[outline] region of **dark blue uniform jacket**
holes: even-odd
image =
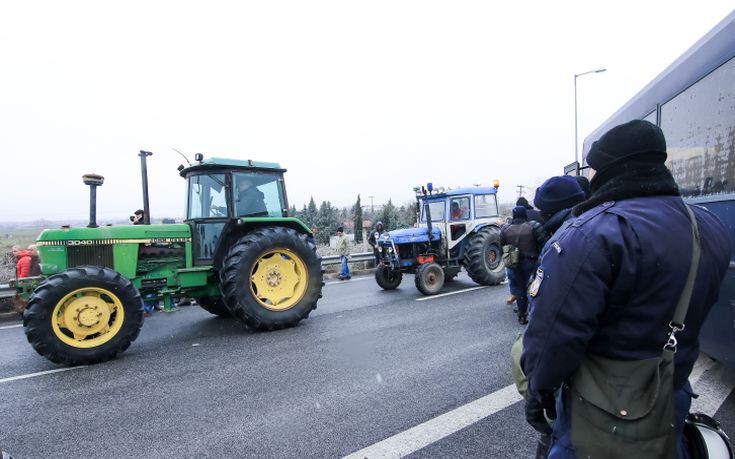
[[[555,389],[575,371],[585,351],[622,361],[658,357],[667,339],[670,321],[688,275],[692,250],[691,227],[683,201],[674,195],[636,198],[602,204],[567,222],[544,247],[538,276],[544,276],[535,294],[531,283],[530,323],[524,335],[522,365],[529,379],[530,389],[534,391]],[[703,208],[693,207],[699,225],[702,253],[685,329],[677,335],[679,341],[674,382],[676,389],[684,385],[698,355],[698,335],[702,324],[715,300],[730,260],[730,240],[727,229],[717,218]]]

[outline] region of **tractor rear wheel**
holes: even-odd
[[[467,248],[465,252],[464,264],[471,279],[478,284],[483,285],[496,285],[502,282],[505,278],[505,268],[501,260],[502,251],[500,241],[500,229],[494,226],[486,226],[470,237]]]
[[[321,296],[323,277],[320,258],[316,252],[316,247],[303,235],[292,229],[283,227],[265,227],[255,229],[239,238],[225,256],[220,274],[220,280],[225,305],[232,315],[251,327],[262,330],[273,330],[293,327],[308,316]]]
[[[73,268],[49,277],[36,288],[23,314],[23,324],[28,341],[39,354],[56,363],[71,365],[90,364],[106,361],[125,351],[137,337],[143,324],[143,307],[139,292],[128,279],[112,269],[93,266],[84,266]]]
[[[439,264],[433,262],[422,264],[417,270],[415,276],[415,284],[417,289],[422,293],[426,295],[434,295],[440,291],[444,284],[444,272]]]
[[[377,283],[382,289],[387,290],[393,290],[397,288],[400,284],[402,280],[402,273],[385,266],[378,266],[375,270],[375,278]]]
[[[221,297],[199,297],[196,301],[203,309],[212,314],[220,317],[227,318],[232,317],[232,315],[225,305]]]

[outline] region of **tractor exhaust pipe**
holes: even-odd
[[[147,165],[146,156],[152,156],[151,152],[140,150],[139,157],[140,155],[141,161],[142,184],[143,190],[143,207],[144,213],[143,220],[143,224],[150,225],[150,211],[148,191],[148,186]]]
[[[90,212],[88,228],[94,228],[98,227],[96,220],[96,188],[104,183],[104,177],[100,175],[96,174],[87,174],[82,176],[83,182],[90,187]]]

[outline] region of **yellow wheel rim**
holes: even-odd
[[[285,311],[295,306],[303,297],[307,289],[309,276],[306,264],[299,256],[287,249],[273,249],[262,254],[254,265],[251,274],[251,291],[254,297],[264,308],[275,311]]]
[[[63,297],[55,307],[51,319],[53,331],[62,342],[76,348],[91,348],[99,346],[111,340],[121,329],[124,319],[124,309],[122,303],[117,296],[105,289],[93,287],[88,287],[75,290]]]

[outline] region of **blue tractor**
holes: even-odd
[[[505,279],[505,270],[501,259],[502,249],[500,242],[499,214],[496,194],[499,183],[496,179],[493,187],[475,187],[450,190],[434,189],[431,183],[414,189],[419,210],[417,227],[397,230],[383,233],[379,239],[380,263],[376,268],[375,275],[378,285],[387,291],[397,288],[402,280],[403,273],[415,273],[415,287],[426,296],[439,293],[445,281],[453,280],[464,266],[473,281],[481,285],[497,285]]]

